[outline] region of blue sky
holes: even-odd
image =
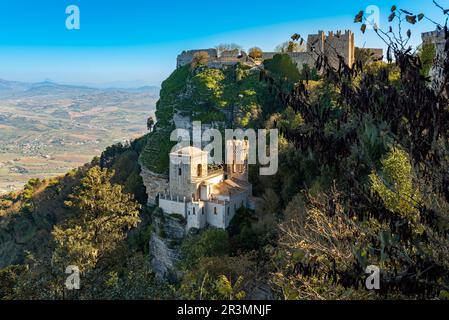
[[[184,49],[212,47],[220,43],[237,43],[246,48],[258,46],[267,51],[272,51],[276,45],[286,40],[295,32],[305,35],[321,30],[351,29],[356,31],[356,42],[357,46],[378,47],[383,45],[371,30],[364,35],[357,31],[359,26],[352,23],[355,14],[370,5],[378,5],[381,15],[380,25],[385,25],[392,4],[410,10],[423,11],[432,17],[440,17],[432,4],[432,0],[325,0],[307,1],[299,0],[251,1],[223,0],[219,1],[151,0],[36,0],[0,0],[0,78],[9,80],[32,81],[52,80],[65,83],[105,83],[109,82],[142,80],[149,84],[158,84],[174,70],[176,55]],[[81,30],[67,30],[65,26],[66,15],[65,10],[68,5],[76,5],[80,8]],[[435,29],[430,23],[425,22],[414,27],[413,44],[419,44],[419,31]],[[449,7],[449,0],[439,0],[444,6]]]

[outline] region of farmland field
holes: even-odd
[[[84,87],[60,85],[50,82],[32,84],[4,81],[0,81],[0,194],[19,189],[31,178],[43,178],[62,174],[89,161],[95,156],[99,155],[108,145],[132,139],[146,132],[146,119],[153,114],[158,96],[158,87],[146,87],[138,89],[96,89]]]

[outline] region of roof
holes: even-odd
[[[232,195],[241,193],[247,190],[248,183],[241,184],[241,182],[239,181],[227,179],[223,181],[218,184],[213,185],[212,189],[212,193],[213,193],[217,195],[225,195],[232,196]]]
[[[196,147],[188,146],[189,147],[184,147],[176,151],[169,153],[172,155],[180,155],[191,156],[201,155],[205,155],[209,154],[205,151],[201,150],[201,149]]]

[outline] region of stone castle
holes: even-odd
[[[338,56],[343,57],[346,64],[352,66],[355,61],[355,46],[354,33],[347,29],[344,33],[340,31],[335,32],[330,32],[327,34],[323,31],[319,31],[317,34],[309,35],[307,39],[307,47],[305,52],[290,52],[284,53],[290,56],[293,62],[297,64],[298,68],[302,69],[304,65],[308,65],[310,68],[314,68],[318,54],[324,54],[328,59],[332,67],[338,68],[339,64]],[[225,51],[219,54],[217,49],[199,49],[184,51],[177,57],[177,68],[181,67],[191,63],[195,54],[199,52],[207,52],[209,57],[208,67],[215,68],[222,68],[239,63],[251,63],[252,61],[245,52],[241,50],[235,50]],[[265,60],[273,58],[279,52],[264,52],[261,60]],[[376,53],[376,55],[382,57],[382,49],[369,49]]]
[[[167,193],[159,195],[159,206],[164,213],[181,215],[186,221],[186,232],[192,228],[201,229],[209,226],[219,228],[226,229],[239,208],[244,207],[252,207],[251,203],[252,187],[248,180],[248,172],[247,163],[249,146],[247,141],[233,140],[227,142],[227,148],[230,152],[232,160],[222,169],[208,170],[208,153],[198,148],[189,146],[170,153],[169,180],[169,189]]]
[[[435,44],[438,46],[443,45],[445,42],[445,34],[444,30],[434,30],[436,31],[424,32],[421,35],[421,36],[423,44],[428,44],[430,43]]]

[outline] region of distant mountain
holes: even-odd
[[[19,91],[24,91],[28,89],[32,84],[23,82],[9,81],[4,80],[0,79],[0,92]]]
[[[23,96],[26,97],[36,96],[57,95],[67,96],[83,94],[90,94],[114,91],[122,92],[145,93],[152,95],[158,95],[160,88],[156,86],[124,87],[125,88],[115,87],[91,87],[86,85],[76,84],[59,84],[50,80],[46,80],[42,82],[35,83],[1,80],[0,78],[0,98],[15,98]]]
[[[101,89],[110,88],[131,89],[136,88],[145,87],[149,87],[150,85],[149,83],[143,80],[134,80],[132,81],[116,81],[104,83],[96,84],[87,84],[87,86],[97,88],[103,88]]]
[[[117,81],[101,83],[76,82],[66,83],[64,84],[71,85],[81,86],[99,89],[133,89],[145,87],[157,89],[160,87],[149,84],[147,81],[141,80],[134,80],[132,81]]]

